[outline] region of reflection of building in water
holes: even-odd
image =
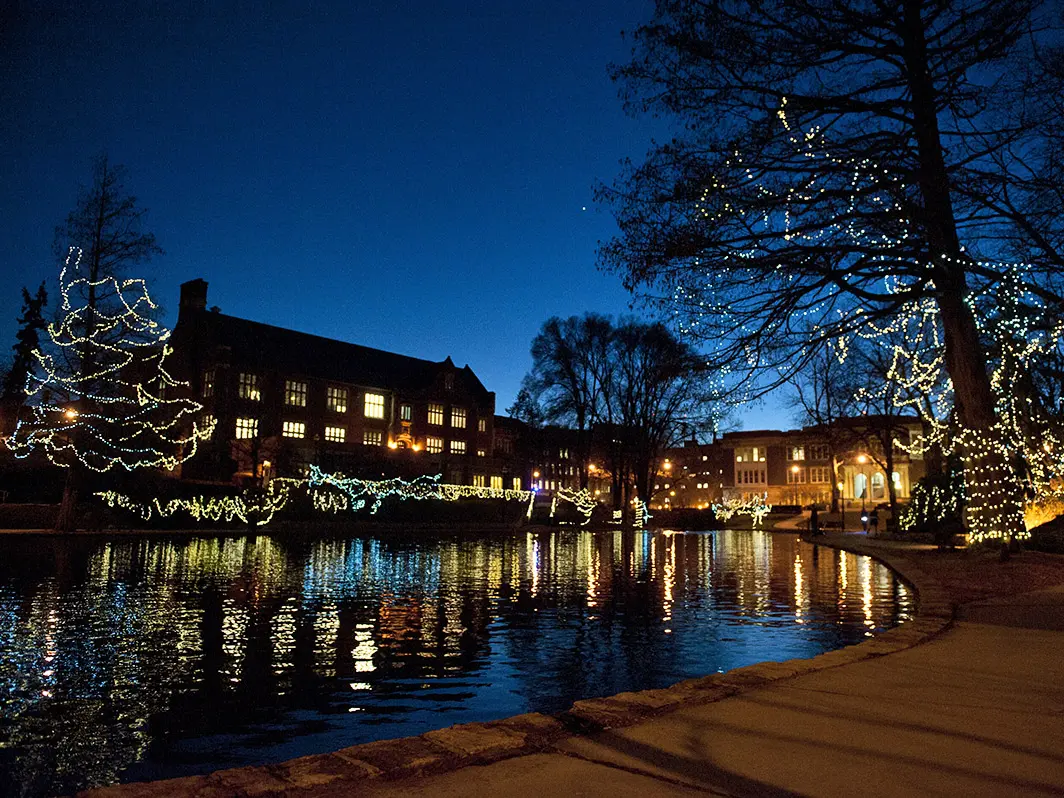
[[[217,734],[221,718],[235,741],[267,726],[284,735],[306,733],[299,724],[321,711],[332,724],[345,708],[378,719],[466,703],[476,683],[505,681],[520,709],[562,710],[578,697],[638,688],[646,674],[673,674],[687,647],[724,634],[759,635],[761,627],[782,629],[777,639],[797,637],[795,618],[820,626],[816,634],[834,634],[835,612],[861,629],[890,621],[893,591],[911,606],[911,596],[881,568],[853,555],[815,549],[791,536],[733,531],[704,535],[557,530],[470,541],[329,540],[310,543],[264,537],[228,540],[134,541],[106,544],[87,556],[79,583],[62,587],[51,576],[15,589],[0,583],[0,660],[15,667],[0,672],[0,707],[21,761],[31,768],[69,768],[53,792],[72,792],[85,786],[81,774],[110,781],[150,748],[165,757],[174,743]],[[60,765],[50,741],[70,736]],[[153,741],[148,735],[160,727],[167,735]]]

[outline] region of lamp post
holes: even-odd
[[[798,475],[800,471],[800,467],[797,465],[792,465],[791,472],[793,475],[792,479],[793,489],[793,496],[795,505],[799,505],[798,496]]]
[[[844,482],[840,481],[836,483],[839,495],[841,518],[841,531],[845,533],[845,499],[843,495]]]

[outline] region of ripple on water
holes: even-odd
[[[296,541],[263,535],[241,538],[135,538],[109,542],[51,539],[16,541],[0,565],[0,795],[49,795],[117,781],[169,777],[279,760],[365,742],[532,711],[555,712],[582,698],[666,686],[683,679],[762,661],[806,657],[855,642],[906,619],[913,611],[913,595],[887,569],[866,558],[804,544],[792,536],[745,531],[688,534],[559,531],[486,537],[306,539]]]

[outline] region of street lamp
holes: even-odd
[[[792,474],[794,475],[792,479],[793,489],[793,496],[795,505],[799,505],[798,496],[798,475],[800,471],[800,467],[797,465],[792,465],[791,470]]]

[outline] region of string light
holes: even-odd
[[[32,403],[29,417],[21,419],[7,443],[17,457],[24,458],[39,448],[55,464],[66,468],[76,463],[100,473],[119,467],[130,471],[142,468],[173,470],[196,453],[199,442],[212,436],[214,423],[200,424],[192,419],[203,407],[187,396],[188,384],[174,379],[165,368],[170,332],[149,317],[156,308],[148,293],[144,280],[107,277],[94,281],[78,276],[82,251],[72,246],[60,274],[61,318],[46,327],[54,353],[34,350],[35,367],[28,376],[25,391]],[[94,292],[95,304],[77,305],[73,295],[82,290]]]
[[[767,502],[767,493],[764,494],[755,494],[744,497],[725,497],[718,503],[714,503],[711,507],[715,517],[722,522],[726,522],[736,515],[747,515],[751,517],[753,528],[762,526],[764,518],[771,510],[771,506]]]

